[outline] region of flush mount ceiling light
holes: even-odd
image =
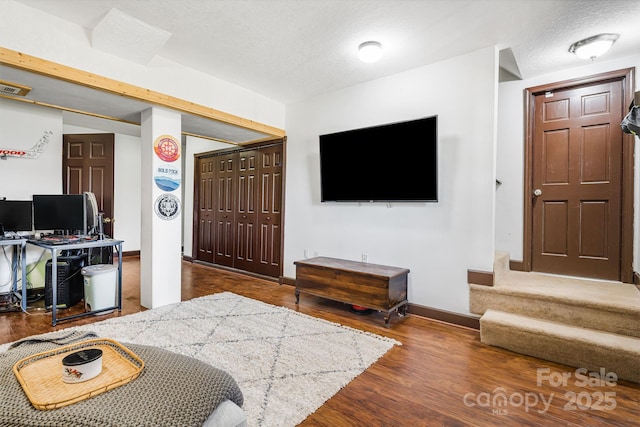
[[[374,41],[368,41],[360,44],[359,47],[358,56],[361,61],[368,63],[372,63],[378,61],[382,56],[383,52],[381,43]]]
[[[608,51],[609,49],[618,38],[619,34],[601,34],[584,39],[572,44],[569,49],[569,52],[573,53],[577,56],[584,59],[590,59],[592,60]]]

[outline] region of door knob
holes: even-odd
[[[103,217],[103,222],[109,224],[107,223],[111,223],[115,222],[115,219],[106,217],[104,219]]]
[[[535,189],[533,193],[534,196],[537,197],[541,196],[542,194],[542,190],[540,189]]]

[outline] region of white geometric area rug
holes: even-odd
[[[157,308],[143,312],[72,328],[96,332],[101,337],[111,338],[121,342],[155,346],[199,359],[231,374],[239,385],[244,395],[243,409],[248,417],[248,427],[296,426],[395,345],[401,345],[398,341],[302,314],[287,308],[272,305],[228,292],[223,292]]]

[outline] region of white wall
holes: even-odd
[[[58,193],[62,192],[62,175],[61,171],[62,147],[62,115],[60,111],[6,100],[0,98],[0,148],[28,150],[42,137],[45,131],[53,132],[44,148],[42,155],[38,159],[15,158],[10,157],[5,160],[0,160],[0,196],[18,200],[30,200],[32,195],[39,192],[41,194]]]
[[[305,249],[318,255],[360,261],[362,252],[366,252],[371,263],[409,268],[409,301],[415,304],[468,314],[467,268],[491,272],[494,254],[495,134],[497,91],[497,51],[489,48],[442,62],[348,88],[287,107],[287,149],[284,276],[295,277],[294,261],[304,258]],[[438,114],[439,203],[411,204],[324,204],[320,202],[318,135],[326,133],[423,117]],[[416,141],[392,141],[388,149],[405,153],[406,162],[420,163],[412,156],[410,144],[419,142],[418,135]]]
[[[52,132],[48,142],[44,147],[42,155],[38,159],[15,158],[9,157],[5,160],[0,160],[0,196],[12,200],[31,200],[33,194],[60,194],[62,190],[62,175],[61,171],[62,153],[62,115],[60,111],[0,99],[0,148],[26,150],[32,147],[43,135],[47,131]],[[7,292],[10,287],[10,261],[2,255],[0,259],[0,293]],[[27,263],[35,262],[44,254],[42,249],[31,247],[27,252]],[[7,249],[7,254],[12,253]]]
[[[523,186],[524,166],[524,90],[530,87],[572,79],[615,70],[636,67],[636,74],[640,69],[640,54],[612,61],[600,60],[573,69],[519,81],[503,82],[499,84],[498,135],[497,164],[497,178],[503,183],[497,191],[496,204],[496,249],[509,252],[511,260],[522,260],[523,252],[523,204],[524,190]],[[638,245],[640,226],[638,218],[638,204],[640,188],[638,158],[636,154],[635,181],[635,209],[634,227],[635,231],[634,270],[638,270],[639,262]],[[640,90],[640,84],[634,82],[635,90]]]

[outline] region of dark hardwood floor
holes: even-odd
[[[640,385],[623,381],[605,385],[593,379],[587,386],[576,374],[576,369],[484,345],[480,341],[478,331],[450,325],[412,315],[402,318],[393,315],[390,328],[385,328],[382,312],[363,315],[351,313],[345,305],[302,294],[299,306],[295,304],[294,289],[290,286],[198,264],[183,262],[182,300],[224,291],[228,291],[273,304],[284,306],[306,314],[396,339],[401,342],[367,370],[345,387],[300,425],[309,426],[531,426],[640,426]],[[12,312],[0,314],[0,343],[10,342],[27,336],[145,310],[139,304],[139,260],[135,257],[125,257],[123,261],[123,312],[64,322],[52,328],[50,314],[43,309],[31,308],[28,313]],[[79,306],[60,311],[61,317],[80,310]],[[564,384],[556,379],[569,376]]]

